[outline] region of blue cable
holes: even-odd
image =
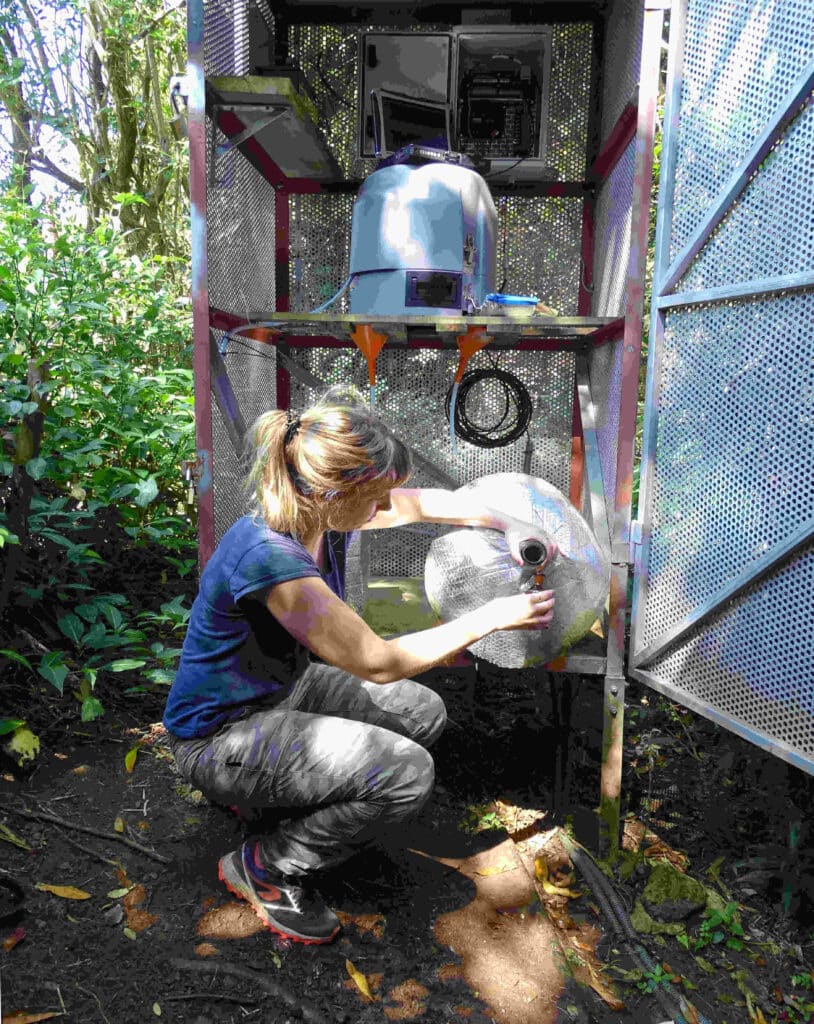
[[[455,426],[455,410],[459,387],[459,381],[454,381],[451,392],[450,403],[449,422],[450,438],[453,454],[457,456],[457,448]]]

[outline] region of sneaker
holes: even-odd
[[[315,892],[309,892],[291,878],[270,869],[263,869],[264,879],[260,880],[251,870],[252,853],[247,843],[221,859],[218,870],[219,878],[234,895],[247,901],[263,924],[272,931],[286,938],[306,944],[320,944],[330,942],[339,931],[340,923],[338,918],[325,904]]]

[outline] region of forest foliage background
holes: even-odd
[[[171,679],[188,604],[184,591],[196,565],[195,501],[181,470],[194,455],[186,145],[182,130],[183,110],[169,93],[169,81],[185,69],[186,5],[170,0],[159,6],[139,0],[0,0],[0,560],[0,666],[6,698],[0,705],[0,736],[20,761],[35,754],[38,742],[19,694],[61,695],[87,722],[104,714],[106,693],[162,687]],[[144,582],[156,599],[145,605]]]

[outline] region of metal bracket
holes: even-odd
[[[186,74],[172,75],[169,82],[169,95],[170,105],[173,111],[173,115],[169,123],[171,129],[178,140],[188,137],[188,121],[187,114],[189,90]]]
[[[246,127],[243,131],[227,140],[227,142],[214,147],[214,156],[220,156],[235,148],[252,137],[287,113],[289,109],[287,106],[277,107],[267,107],[258,108],[240,107],[216,107],[215,110],[228,110],[234,113],[239,114],[257,110],[272,111]]]
[[[205,470],[204,464],[200,455],[197,459],[191,460],[184,460],[180,463],[180,467],[183,478],[187,486],[187,505],[193,505],[199,482]]]
[[[629,564],[636,566],[637,549],[641,546],[642,538],[642,522],[639,520],[633,520],[630,525],[629,550]]]

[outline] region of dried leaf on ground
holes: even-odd
[[[518,864],[505,861],[493,866],[474,871],[474,874],[485,877],[497,875],[516,870],[519,866]]]
[[[31,851],[32,848],[25,840],[18,836],[2,823],[0,823],[0,840],[8,842],[18,847],[27,851]]]
[[[366,914],[353,914],[341,911],[337,911],[337,915],[341,923],[344,928],[353,923],[360,933],[369,933],[379,940],[383,937],[386,924],[386,919],[384,915],[372,913]]]
[[[349,959],[346,959],[345,964],[348,975],[354,983],[363,997],[370,1001],[374,1001],[374,997],[370,989],[368,981],[364,974],[357,970],[357,969]]]
[[[124,761],[126,771],[129,773],[133,771],[138,755],[138,747],[134,746],[125,754]]]
[[[389,1005],[383,1007],[384,1014],[390,1020],[410,1020],[423,1015],[426,1011],[426,1001],[430,991],[415,979],[410,978],[396,986],[387,993],[386,999]]]
[[[26,935],[25,928],[20,926],[13,930],[9,936],[3,941],[2,946],[4,951],[9,952],[24,939]]]
[[[92,894],[73,886],[69,886],[53,885],[39,882],[34,886],[38,890],[48,892],[64,899],[75,900],[85,900],[91,898]]]
[[[146,890],[142,884],[132,886],[132,887],[122,900],[122,904],[126,917],[128,927],[137,933],[145,931],[159,920],[158,916],[150,913],[141,906],[147,898]]]
[[[566,887],[555,885],[550,881],[549,876],[548,862],[545,856],[537,856],[534,861],[535,875],[538,881],[546,894],[551,895],[562,896],[568,898],[578,898],[581,894]]]
[[[37,1024],[39,1022],[62,1016],[62,1011],[37,1012],[21,1011],[16,1011],[7,1015],[3,1015],[1,1024]]]

